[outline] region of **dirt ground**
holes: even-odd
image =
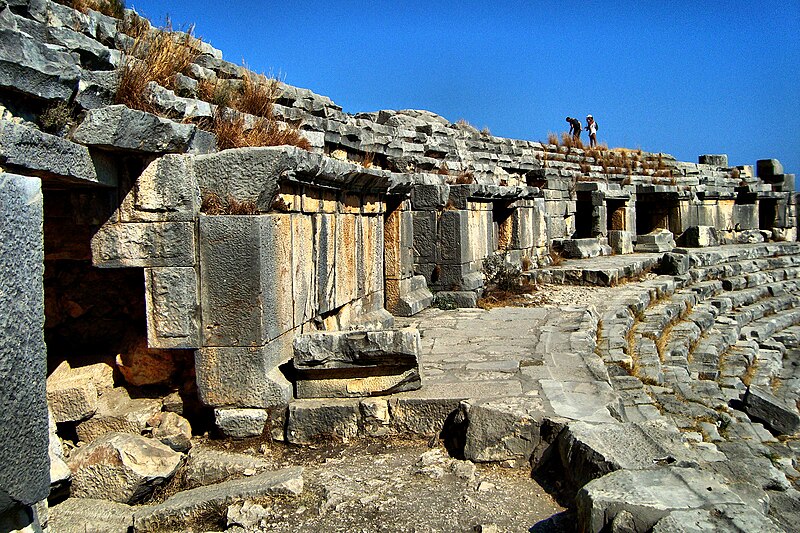
[[[263,503],[264,511],[258,510],[238,522],[246,531],[327,532],[458,532],[481,531],[514,532],[566,532],[574,530],[571,517],[531,476],[528,468],[506,468],[496,465],[483,465],[450,459],[443,448],[419,441],[377,440],[360,440],[347,445],[321,445],[300,450],[285,449],[281,452],[273,445],[266,448],[257,446],[236,450],[275,460],[275,466],[300,465],[304,467],[305,492],[299,498],[277,498]]]

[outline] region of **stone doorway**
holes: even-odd
[[[585,192],[581,191],[577,193],[575,220],[575,231],[572,237],[573,239],[590,238],[593,236],[593,216],[592,218],[593,208],[592,197],[591,192]]]
[[[627,201],[623,199],[606,199],[607,219],[607,229],[609,232],[614,231],[624,231],[627,229],[626,224],[626,213]]]
[[[679,201],[676,194],[664,193],[652,193],[648,194],[638,194],[636,202],[636,232],[638,236],[650,233],[658,229],[666,229],[677,235],[681,233]]]

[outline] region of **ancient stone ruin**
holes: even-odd
[[[324,96],[261,77],[222,58],[222,52],[184,33],[155,29],[130,10],[110,15],[49,0],[0,0],[0,362],[3,445],[0,452],[0,529],[35,531],[232,531],[292,530],[292,515],[333,521],[346,497],[330,488],[317,508],[310,484],[325,479],[324,469],[309,477],[300,466],[268,463],[269,449],[314,450],[321,443],[424,438],[438,449],[421,454],[419,471],[435,479],[463,480],[487,495],[495,486],[474,463],[493,463],[528,472],[562,505],[562,511],[536,525],[542,531],[778,531],[795,529],[800,516],[797,458],[800,453],[800,263],[794,182],[776,159],[732,167],[724,155],[701,155],[698,163],[678,161],[668,154],[499,138],[426,111],[409,110],[348,114]],[[147,78],[151,51],[167,49],[186,60],[165,78]],[[380,505],[368,527],[384,528]],[[289,507],[279,524],[268,509]],[[124,93],[130,75],[141,91]],[[360,505],[390,504],[364,496]]]

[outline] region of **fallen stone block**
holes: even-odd
[[[434,297],[434,305],[442,309],[463,308],[473,308],[477,307],[478,295],[475,291],[438,291]]]
[[[127,151],[142,153],[183,153],[189,151],[197,131],[196,125],[179,123],[143,111],[135,110],[123,105],[113,105],[88,111],[85,119],[76,129],[72,135],[73,140],[81,144],[103,148],[108,150]]]
[[[200,487],[177,493],[162,503],[154,506],[141,509],[134,514],[134,530],[143,533],[187,528],[187,524],[209,523],[224,518],[228,506],[245,501],[251,501],[273,496],[296,496],[302,493],[304,488],[303,471],[302,467],[293,467],[271,472],[267,472],[246,478],[228,481],[214,485]]]
[[[71,494],[73,497],[102,499],[124,503],[136,503],[150,494],[156,486],[163,484],[173,476],[182,462],[183,455],[155,440],[127,433],[108,433],[96,440],[73,451],[68,462],[73,475]]]
[[[756,164],[757,176],[761,178],[768,178],[783,174],[784,174],[784,168],[778,159],[762,159],[757,161]]]
[[[668,252],[663,255],[658,270],[661,274],[677,276],[685,274],[689,269],[689,254],[675,253]]]
[[[244,438],[260,436],[263,432],[269,418],[268,412],[264,409],[214,409],[216,427],[226,436],[234,438]]]
[[[597,257],[602,256],[603,252],[600,244],[597,238],[585,238],[583,239],[566,239],[562,241],[562,252],[564,257],[580,259]]]
[[[149,420],[161,411],[161,400],[141,398],[132,399],[124,388],[118,387],[104,393],[97,402],[97,411],[92,417],[78,424],[76,430],[78,438],[84,442],[90,442],[108,433],[128,433],[139,435],[146,429]]]
[[[148,425],[152,427],[151,437],[179,452],[186,452],[191,448],[192,444],[191,440],[192,434],[191,426],[188,420],[177,414],[172,412],[160,412],[153,417],[148,421]]]
[[[183,352],[150,348],[145,338],[137,335],[128,339],[115,358],[115,365],[127,383],[134,386],[141,386],[163,384],[169,383],[179,368]],[[146,286],[148,285],[146,271]],[[180,300],[176,303],[180,306]]]
[[[467,424],[464,449],[464,457],[474,462],[497,462],[509,460],[517,460],[528,461],[541,440],[540,425],[547,412],[541,399],[536,397],[524,396],[499,399],[479,400],[467,400],[461,403],[461,415]]]
[[[650,252],[655,253],[664,252],[668,252],[676,247],[672,232],[665,229],[658,229],[650,233],[637,236],[637,244],[635,248],[635,252]]]
[[[293,363],[297,376],[297,394],[299,398],[332,397],[358,397],[399,392],[418,389],[421,385],[418,358],[420,352],[418,331],[409,328],[400,330],[364,331],[317,333],[306,334],[295,338],[293,343],[294,355]]]
[[[49,438],[48,453],[50,461],[50,497],[56,496],[66,491],[71,479],[71,471],[66,463],[64,456],[61,439],[56,432],[56,425],[51,412],[49,415]]]
[[[613,230],[609,232],[608,238],[610,246],[615,254],[630,254],[634,252],[634,249],[632,241],[632,236],[631,232],[617,230]]]
[[[787,435],[793,434],[800,429],[800,414],[795,406],[787,404],[767,390],[761,387],[753,385],[748,388],[743,398],[744,411],[750,416],[762,421],[778,434]]]
[[[700,164],[704,164],[719,167],[728,167],[728,158],[727,154],[705,154],[699,156],[698,161]]]
[[[98,395],[113,388],[113,367],[104,363],[99,363],[82,367],[73,368],[65,361],[58,366],[47,379],[47,400],[56,423],[71,422],[76,422],[87,418],[94,414],[97,409]]]
[[[665,467],[651,470],[620,470],[591,481],[580,490],[576,497],[579,531],[598,533],[611,523],[620,512],[627,511],[633,518],[636,533],[650,531],[656,523],[671,512],[698,509],[711,510],[720,505],[734,505],[746,508],[742,500],[719,480],[711,475],[693,468]]]
[[[181,474],[183,482],[190,487],[219,483],[230,479],[259,474],[271,468],[273,464],[252,455],[220,451],[202,447],[194,446],[190,452]]]
[[[50,531],[62,533],[85,533],[89,531],[101,531],[111,533],[127,533],[133,527],[133,514],[137,508],[121,503],[98,499],[72,497],[53,507],[49,507],[49,523]]]

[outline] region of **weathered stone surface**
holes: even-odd
[[[0,428],[5,443],[0,448],[0,484],[0,515],[15,505],[31,505],[45,498],[49,490],[48,437],[48,419],[45,384],[46,366],[46,351],[43,332],[44,321],[42,207],[41,183],[39,179],[0,173],[0,332],[0,379],[2,383],[0,390]]]
[[[145,269],[145,284],[147,319],[147,343],[152,348],[199,348],[201,344],[200,324],[199,281],[196,269],[192,267],[165,267]]]
[[[190,487],[219,483],[230,479],[258,474],[270,469],[273,465],[265,460],[252,455],[220,451],[201,446],[195,446],[190,452],[185,466],[181,473],[183,481]]]
[[[310,333],[296,337],[293,342],[294,365],[297,370],[323,370],[356,368],[366,366],[417,366],[420,348],[419,331],[410,328],[400,330],[372,331],[325,332]]]
[[[65,51],[45,44],[24,33],[12,29],[2,28],[0,34],[0,86],[36,96],[48,100],[68,100],[78,86],[79,70],[73,57]]]
[[[313,443],[316,439],[334,437],[346,441],[358,435],[360,418],[360,410],[357,402],[344,400],[305,400],[290,404],[287,426],[287,442],[294,444],[304,444]]]
[[[253,407],[264,408],[287,405],[292,395],[292,386],[277,367],[291,358],[291,333],[269,343],[263,347],[212,347],[202,348],[195,352],[195,361],[197,380],[201,401],[210,406],[242,407],[247,408]]]
[[[98,230],[92,238],[92,258],[95,266],[106,268],[184,266],[193,266],[195,262],[195,241],[193,224],[186,222],[106,224]]]
[[[659,268],[659,273],[676,276],[685,274],[689,269],[689,257],[687,254],[679,253],[673,253],[669,252],[664,254],[661,260]]]
[[[205,519],[222,518],[228,506],[238,502],[263,498],[272,495],[282,495],[295,496],[303,493],[303,468],[293,467],[271,472],[267,472],[247,478],[228,481],[214,485],[192,489],[178,493],[160,504],[137,511],[134,515],[134,529],[138,532],[162,531],[177,528],[184,528],[187,523]]]
[[[105,499],[122,503],[135,503],[150,494],[156,486],[164,483],[176,472],[182,461],[182,455],[157,441],[140,436],[126,433],[108,433],[89,444],[76,449],[70,457],[68,462],[73,474],[72,497]]]
[[[126,504],[97,499],[72,497],[49,509],[50,521],[50,531],[64,533],[84,533],[88,531],[100,531],[108,533],[128,533],[133,525],[133,514],[136,508]]]
[[[761,160],[757,160],[756,167],[758,177],[763,178],[768,178],[779,175],[784,174],[784,170],[782,165],[778,159],[763,159]]]
[[[89,110],[85,119],[72,134],[72,138],[78,143],[113,150],[128,151],[144,153],[182,153],[189,150],[197,130],[195,125],[178,123],[149,113],[129,108],[123,105],[114,105],[106,107]]]
[[[579,258],[581,259],[597,257],[602,255],[602,249],[600,244],[597,239],[589,238],[583,239],[569,239],[562,241],[563,251],[564,256],[570,258]]]
[[[699,156],[698,161],[701,164],[705,164],[714,166],[719,167],[728,167],[728,158],[727,154],[705,154]]]
[[[214,409],[214,415],[217,428],[227,437],[240,438],[256,437],[262,435],[269,418],[268,412],[264,409]]]
[[[71,472],[65,461],[61,440],[56,431],[56,425],[51,413],[49,413],[49,438],[48,453],[50,464],[50,495],[58,494],[66,488],[71,478]]]
[[[47,134],[35,129],[4,120],[0,120],[0,160],[10,169],[18,169],[40,176],[46,180],[57,178],[63,180],[67,180],[75,184],[113,186],[118,184],[116,169],[108,163],[105,157],[98,155],[93,159],[87,148],[57,136]]]
[[[686,229],[679,239],[681,246],[691,247],[695,248],[700,247],[718,246],[719,244],[715,228],[711,226],[693,226]]]
[[[539,431],[542,420],[547,413],[540,397],[522,397],[484,400],[468,400],[461,403],[461,412],[468,425],[465,440],[464,457],[472,461],[483,462],[514,460],[518,459],[527,461],[541,440]]]
[[[753,532],[766,533],[778,533],[785,531],[757,510],[752,508],[738,505],[719,505],[710,510],[704,509],[681,511],[673,511],[663,518],[659,520],[653,528],[651,533],[697,533],[717,531]]]
[[[769,391],[764,388],[752,384],[747,390],[743,398],[744,410],[750,416],[763,421],[774,431],[779,434],[790,435],[800,430],[800,414],[794,405],[789,405],[775,396]]]
[[[616,470],[625,469],[637,470],[654,468],[675,463],[699,461],[701,458],[686,446],[677,429],[657,420],[648,422],[634,423],[599,424],[582,422],[570,422],[559,437],[559,450],[562,463],[574,486],[579,487],[594,479]],[[725,459],[720,453],[717,459]]]
[[[609,244],[615,254],[628,254],[633,253],[632,233],[625,231],[621,231],[617,230],[615,231],[609,231],[609,237],[608,235]]]
[[[296,398],[342,398],[384,395],[419,389],[421,385],[421,377],[417,368],[403,370],[396,367],[390,369],[380,368],[369,368],[357,369],[348,373],[351,377],[325,378],[320,376],[307,379],[300,377],[296,380]]]
[[[712,509],[717,506],[729,504],[745,507],[741,499],[716,478],[708,474],[692,468],[665,467],[651,470],[621,470],[591,481],[577,493],[578,526],[581,531],[598,532],[611,523],[619,512],[626,510],[633,516],[637,531],[648,531],[660,520],[671,512],[696,509]]]
[[[148,420],[148,425],[153,428],[151,434],[152,438],[156,439],[178,452],[187,452],[191,447],[192,430],[189,421],[177,414],[172,412],[158,413]]]
[[[446,185],[428,185],[420,184],[415,186],[412,190],[411,200],[413,209],[417,210],[432,209],[438,209],[442,208],[447,204],[449,196],[449,191],[450,187]]]
[[[119,387],[105,392],[97,402],[97,412],[90,418],[78,424],[76,430],[79,440],[86,442],[90,442],[108,433],[128,433],[139,435],[144,431],[149,420],[161,410],[161,400],[141,398],[132,399],[124,388]]]
[[[676,247],[672,232],[664,229],[658,229],[650,233],[637,236],[637,244],[635,248],[635,252],[643,252],[647,253],[656,252],[668,252]]]
[[[56,368],[47,379],[47,400],[56,423],[80,421],[94,414],[97,408],[98,395],[113,388],[113,368],[105,363],[99,363],[83,367],[73,368],[65,361]]]
[[[191,156],[167,154],[150,163],[137,178],[132,189],[125,197],[120,208],[120,217],[123,222],[148,222],[193,221],[200,212],[201,202],[200,190],[195,178]]]
[[[205,346],[260,346],[282,335],[294,327],[294,304],[292,296],[292,240],[291,221],[294,214],[253,216],[204,216],[200,218],[200,243],[202,320]]]

